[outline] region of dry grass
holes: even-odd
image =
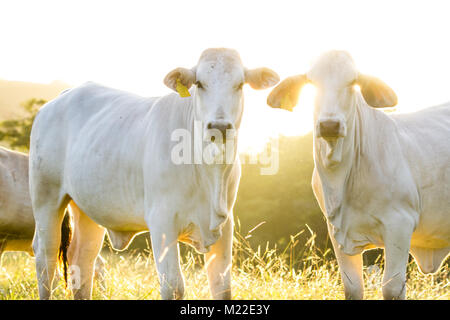
[[[314,246],[314,233],[307,244],[303,253],[295,258],[296,236],[291,237],[291,243],[281,252],[268,246],[253,250],[248,243],[246,238],[237,232],[235,242],[235,261],[233,269],[233,299],[344,299],[343,290],[336,261],[330,258],[331,250],[322,252]],[[125,254],[109,253],[103,255],[106,260],[106,275],[103,283],[96,281],[93,293],[93,299],[160,299],[158,281],[151,252]],[[0,298],[5,299],[37,299],[38,295],[33,258],[24,253],[8,253],[4,255],[0,276]],[[448,264],[444,265],[441,271],[434,275],[422,275],[413,262],[408,265],[407,299],[440,299],[449,300],[450,296]],[[203,258],[188,249],[181,261],[186,283],[185,299],[210,299],[206,275],[203,269]],[[364,271],[367,299],[382,299],[381,286],[383,259],[379,259],[376,265],[367,267]],[[72,298],[65,290],[63,282],[58,280],[53,297],[60,299]]]

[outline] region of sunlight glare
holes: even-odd
[[[441,40],[447,38],[448,22],[446,10],[412,1],[408,5],[408,15],[402,16],[402,28],[398,24],[398,13],[404,11],[404,4],[383,0],[367,12],[367,5],[359,1],[347,1],[343,4],[327,0],[310,2],[270,1],[260,0],[257,6],[250,1],[229,0],[226,5],[212,1],[198,1],[195,5],[179,0],[168,2],[143,2],[131,0],[125,3],[106,1],[66,1],[44,0],[38,2],[18,0],[0,2],[0,35],[4,49],[0,63],[0,79],[47,83],[60,80],[73,86],[90,81],[148,96],[160,96],[171,92],[162,81],[167,72],[177,67],[193,67],[201,52],[208,47],[230,47],[238,50],[246,67],[269,67],[277,72],[281,79],[307,71],[310,61],[325,50],[342,49],[351,53],[360,71],[380,78],[393,88],[399,99],[397,110],[402,113],[449,101],[448,85],[450,42]],[[312,130],[313,87],[307,86],[302,90],[299,103],[292,113],[267,107],[266,99],[271,89],[259,91],[247,89],[244,119],[241,128],[240,149],[261,149],[269,138],[280,135],[302,135]],[[382,43],[374,46],[374,39],[382,39]],[[434,81],[418,81],[418,79],[431,79]],[[186,35],[180,37],[181,29]]]

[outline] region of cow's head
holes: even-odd
[[[238,130],[240,125],[243,111],[243,87],[246,82],[254,89],[263,89],[268,88],[278,83],[279,77],[275,72],[267,68],[248,69],[244,68],[239,55],[235,50],[222,48],[206,49],[202,54],[196,66],[190,69],[182,68],[177,68],[167,74],[163,82],[170,88],[176,91],[180,84],[188,89],[195,85],[193,96],[195,107],[195,118],[202,122],[205,134],[215,139],[218,135],[225,142],[227,130]]]
[[[344,51],[332,51],[324,53],[306,74],[290,77],[282,81],[269,95],[267,101],[268,105],[275,108],[280,108],[292,111],[298,100],[299,93],[304,84],[309,83],[315,85],[317,92],[314,113],[314,133],[317,138],[322,138],[333,145],[340,138],[344,138],[347,134],[348,120],[355,111],[357,98],[361,94],[368,105],[375,108],[394,107],[397,102],[397,97],[393,90],[380,80],[374,77],[362,74],[358,72],[350,55]],[[360,92],[355,88],[355,84],[360,87]]]

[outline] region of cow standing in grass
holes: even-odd
[[[35,229],[35,225],[30,198],[28,173],[29,159],[28,155],[18,152],[13,151],[0,147],[0,260],[4,251],[23,251],[33,255],[32,244]],[[73,239],[72,243],[68,246],[63,245],[59,247],[59,257],[67,256],[69,263],[75,266],[83,250],[83,242],[78,232],[79,220],[78,212],[69,206],[69,214],[64,215],[63,229],[68,231],[70,224],[73,224]],[[96,270],[100,277],[103,278],[103,273],[104,263],[102,258],[99,254],[96,261]],[[73,223],[69,220],[71,215],[73,219]]]
[[[201,56],[196,66],[191,69],[177,68],[169,73],[164,81],[168,87],[181,93],[182,97],[175,93],[160,97],[147,98],[89,83],[73,89],[46,104],[39,112],[32,127],[30,154],[30,190],[36,222],[37,240],[34,244],[40,296],[43,300],[49,298],[59,243],[61,236],[60,229],[64,208],[71,200],[85,222],[79,231],[88,240],[80,266],[81,288],[76,298],[91,298],[91,267],[103,240],[102,226],[106,228],[113,247],[120,250],[126,248],[136,234],[149,230],[163,299],[181,299],[184,293],[184,280],[180,269],[178,241],[189,243],[206,256],[208,277],[213,298],[229,299],[231,295],[230,283],[233,218],[232,213],[240,177],[240,165],[234,141],[226,158],[231,161],[217,162],[225,141],[225,136],[236,141],[243,111],[243,85],[248,82],[255,90],[274,86],[279,80],[276,73],[266,68],[244,69],[237,51],[227,49],[207,49]],[[187,133],[184,143],[187,148],[181,150],[177,139]],[[208,161],[198,157],[198,151],[204,148]],[[210,138],[199,141],[195,138],[199,132]]]
[[[329,232],[335,251],[345,289],[346,299],[363,299],[362,251],[374,247],[385,247],[385,267],[383,283],[383,295],[385,299],[404,299],[406,290],[406,268],[410,251],[423,273],[435,273],[450,251],[450,103],[425,109],[414,113],[388,115],[375,108],[393,107],[398,102],[395,93],[381,80],[358,72],[350,55],[340,51],[331,51],[321,56],[307,74],[288,78],[280,83],[268,96],[268,104],[273,107],[291,110],[297,103],[299,92],[303,85],[309,82],[316,86],[317,92],[314,115],[313,139],[315,165],[312,182],[314,192],[322,211],[327,219]]]

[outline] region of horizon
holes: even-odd
[[[354,0],[339,2],[324,0],[312,3],[281,1],[275,6],[269,1],[249,2],[230,1],[225,4],[200,0],[196,6],[179,0],[169,3],[146,3],[131,1],[124,4],[105,1],[64,1],[44,0],[37,3],[19,0],[14,2],[0,4],[0,30],[9,30],[2,35],[6,49],[0,62],[0,78],[6,80],[50,84],[55,81],[75,86],[88,80],[145,96],[161,96],[171,92],[163,83],[164,76],[175,67],[193,67],[204,49],[211,47],[230,47],[238,51],[246,68],[267,67],[277,72],[282,80],[289,76],[306,72],[311,62],[323,52],[332,49],[344,49],[352,55],[360,71],[378,77],[394,89],[400,99],[395,111],[401,114],[450,101],[450,90],[446,80],[450,71],[450,45],[446,39],[450,24],[446,18],[445,1],[410,1],[407,6],[383,0],[372,7]],[[312,108],[315,90],[312,86],[303,89],[297,106],[292,113],[267,107],[265,100],[271,89],[257,91],[245,86],[245,109],[240,138],[241,149],[260,149],[270,137],[304,135],[312,130]],[[242,29],[241,23],[255,27]],[[103,14],[106,3],[108,7],[108,15]]]

